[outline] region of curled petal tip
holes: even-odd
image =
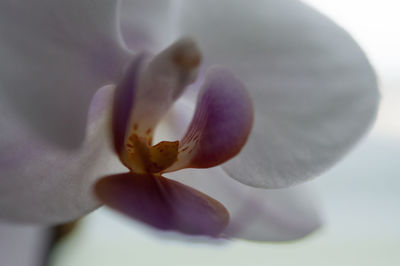
[[[180,143],[180,152],[178,156],[178,161],[167,170],[167,172],[173,171],[188,167],[199,168],[206,168],[218,165],[237,155],[246,143],[252,127],[254,116],[252,101],[247,90],[240,80],[225,68],[216,66],[211,68],[206,75],[206,79],[199,95],[195,113],[191,123],[185,135]]]
[[[190,38],[183,38],[176,43],[174,47],[173,46],[174,50],[172,53],[172,59],[175,64],[183,70],[187,71],[193,69],[197,68],[200,64],[202,58],[200,50],[194,40]]]

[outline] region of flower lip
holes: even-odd
[[[106,177],[97,182],[95,188],[95,192],[100,199],[109,206],[133,218],[162,230],[173,230],[188,234],[197,235],[205,235],[216,237],[225,229],[229,222],[229,213],[222,204],[208,196],[194,189],[182,184],[164,177],[144,174],[140,175],[132,173],[126,173]]]

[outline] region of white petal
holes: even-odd
[[[138,135],[145,135],[146,129],[155,127],[159,121],[170,108],[173,104],[182,94],[188,85],[192,83],[197,78],[198,66],[201,60],[201,54],[195,42],[188,38],[178,40],[151,59],[143,68],[140,75],[134,95],[134,102],[133,104],[130,125],[139,124]]]
[[[229,211],[231,218],[230,223],[225,231],[224,235],[228,237],[233,237],[251,240],[264,241],[286,241],[293,240],[304,237],[320,227],[321,221],[317,211],[316,205],[310,196],[307,189],[303,187],[277,190],[269,190],[254,188],[244,185],[230,178],[220,167],[203,170],[190,170],[186,169],[179,172],[172,173],[167,176],[193,187],[220,201]]]
[[[87,111],[91,99],[97,89],[112,82],[116,81],[126,60],[129,60],[129,53],[123,47],[119,32],[119,24],[117,20],[117,7],[118,1],[102,0],[97,1],[85,0],[45,0],[37,1],[7,0],[0,3],[0,33],[1,37],[0,46],[0,97],[8,100],[18,118],[22,120],[45,138],[65,147],[76,147],[82,142],[85,132]]]
[[[221,64],[230,68],[244,83],[251,92],[255,108],[255,125],[248,143],[240,155],[223,166],[229,175],[243,183],[257,187],[278,188],[300,183],[318,175],[339,160],[370,126],[375,116],[379,97],[374,73],[365,56],[349,35],[329,20],[309,7],[297,1],[287,0],[270,0],[246,1],[235,0],[215,1],[211,0],[197,1],[182,1],[181,29],[183,34],[189,34],[197,40],[204,56],[204,61],[208,64]]]
[[[183,96],[179,98],[165,115],[160,121],[157,126],[154,137],[154,142],[156,143],[167,140],[172,141],[178,140],[183,138],[190,124],[195,111],[196,105],[196,97],[191,97],[191,91],[186,91]]]
[[[177,38],[176,27],[176,20],[177,18],[175,1],[171,0],[123,0],[120,9],[120,15],[122,34],[127,46],[134,51],[146,50],[157,51],[164,48],[173,42]]]
[[[86,130],[87,134],[83,144],[79,149],[72,150],[62,150],[56,145],[51,145],[46,141],[41,140],[29,126],[15,118],[15,114],[10,111],[5,100],[0,98],[0,113],[6,116],[0,121],[1,134],[0,143],[0,219],[49,224],[69,221],[77,218],[96,208],[99,204],[92,192],[92,185],[99,178],[107,174],[114,173],[111,166],[120,165],[116,155],[112,154],[110,130],[111,99],[113,88],[109,86],[101,89],[96,93],[91,106],[88,120],[89,124]]]

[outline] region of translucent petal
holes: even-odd
[[[155,52],[169,45],[178,38],[177,33],[176,21],[177,19],[177,8],[176,1],[168,0],[123,0],[120,9],[120,16],[122,36],[128,48],[134,51],[139,51],[143,50]]]
[[[107,205],[133,218],[162,230],[174,230],[188,234],[196,234],[215,236],[219,235],[229,222],[229,216],[224,206],[208,196],[194,189],[169,179],[160,176],[144,175],[140,175],[132,173],[126,173],[106,177],[100,180],[96,185],[96,192],[100,199]]]
[[[219,201],[228,209],[230,216],[230,222],[223,235],[229,238],[240,238],[249,240],[266,241],[287,241],[301,238],[313,232],[321,226],[321,219],[318,212],[318,207],[309,188],[302,186],[294,188],[274,190],[268,190],[250,187],[242,184],[232,179],[220,167],[205,169],[201,171],[197,170],[187,169],[181,171],[168,174],[168,177],[195,188],[212,197]]]
[[[7,100],[16,116],[44,138],[64,147],[77,147],[84,140],[86,124],[86,117],[91,99],[98,88],[116,81],[119,76],[126,61],[130,59],[130,55],[127,50],[123,48],[117,17],[117,1],[101,0],[97,1],[85,0],[47,0],[35,1],[7,0],[0,3],[0,33],[1,37],[0,48],[0,97]]]
[[[5,99],[0,97],[0,112],[4,115],[0,121],[1,134],[0,143],[0,219],[37,223],[49,224],[65,222],[75,219],[93,210],[100,204],[92,192],[94,182],[104,174],[117,172],[123,169],[117,158],[112,152],[110,130],[111,103],[113,91],[113,86],[108,86],[99,90],[92,101],[88,119],[89,123],[86,137],[82,146],[74,151],[61,149],[56,145],[51,145],[46,141],[41,140],[29,126],[16,118],[14,113],[10,112]]]
[[[247,145],[239,155],[223,166],[229,175],[243,183],[256,187],[279,188],[300,183],[318,175],[339,160],[370,126],[375,116],[379,98],[375,76],[371,67],[365,56],[349,35],[327,18],[300,2],[291,0],[258,0],[254,1],[228,0],[215,1],[211,0],[199,1],[182,1],[181,14],[181,34],[190,34],[196,38],[203,53],[206,65],[217,63],[229,67],[250,91],[255,106],[255,124]]]

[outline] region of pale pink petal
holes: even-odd
[[[220,64],[226,66],[241,80],[249,91],[254,102],[255,114],[254,128],[247,144],[240,154],[223,166],[229,175],[243,183],[256,187],[279,188],[303,182],[320,174],[339,160],[369,128],[375,116],[379,98],[375,75],[366,57],[349,35],[327,18],[300,2],[292,0],[267,0],[245,1],[237,0],[203,1],[190,0],[182,2],[180,22],[181,34],[189,34],[195,38],[203,52],[205,65]]]
[[[7,0],[0,3],[0,56],[1,60],[0,71],[0,97],[7,100],[15,119],[19,120],[45,139],[63,147],[77,147],[84,139],[87,120],[86,119],[90,101],[97,89],[105,85],[116,82],[126,62],[130,60],[130,54],[123,46],[117,19],[117,1],[101,0],[97,1],[85,0],[47,0],[35,1]],[[5,121],[4,112],[0,119]]]

